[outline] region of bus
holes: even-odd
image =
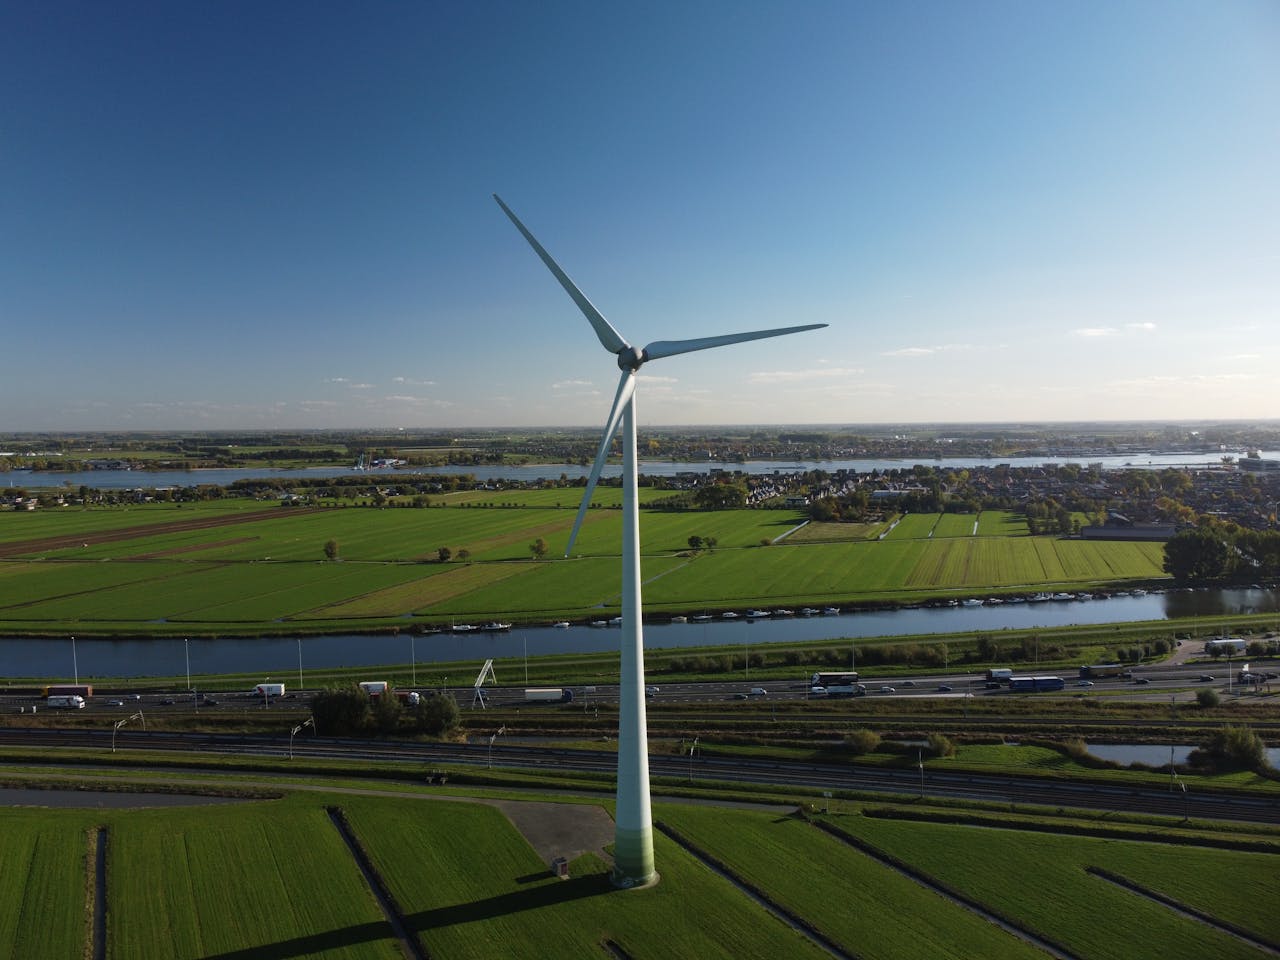
[[[1055,691],[1063,690],[1065,686],[1064,680],[1056,676],[1016,676],[1009,679],[1009,687],[1011,692],[1032,692]]]
[[[845,671],[841,672],[813,672],[810,682],[811,687],[851,686],[857,683],[859,675],[856,671]]]

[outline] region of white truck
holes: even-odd
[[[265,682],[257,685],[254,692],[256,696],[271,697],[280,697],[284,696],[286,686],[282,683],[277,683]]]
[[[360,681],[358,685],[365,694],[372,698],[377,698],[387,693],[389,686],[387,681]]]
[[[82,709],[86,706],[84,697],[77,695],[50,695],[47,700],[47,707],[51,708],[70,709]]]
[[[530,702],[572,702],[574,693],[569,688],[525,688],[525,701]]]

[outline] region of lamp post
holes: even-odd
[[[924,766],[922,758],[922,751],[918,749],[918,766],[920,773],[920,797],[922,801],[925,795],[924,774]]]
[[[693,783],[693,766],[694,756],[698,743],[698,737],[695,737],[689,749],[689,782]]]
[[[410,632],[411,646],[411,685],[416,687],[416,635]]]
[[[138,712],[128,717],[115,722],[113,726],[112,741],[112,753],[116,753],[116,734],[119,729],[130,721],[138,719],[142,720],[144,731],[145,729],[145,718],[142,712]]]
[[[189,638],[184,638],[184,654],[186,666],[186,685],[188,690],[191,691],[191,688],[189,654]]]
[[[303,676],[302,655],[302,648],[301,637],[297,638],[298,659],[299,681],[299,691],[300,693],[304,686]]]
[[[312,716],[300,724],[292,728],[290,733],[289,754],[289,759],[293,760],[293,742],[294,736],[304,728],[310,726],[315,731],[314,717]]]
[[[76,641],[74,635],[72,635],[71,640],[73,656],[73,666],[74,682],[78,687],[78,663],[76,651]]]

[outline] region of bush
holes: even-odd
[[[1217,707],[1220,703],[1220,698],[1217,692],[1211,689],[1203,689],[1197,692],[1196,699],[1198,706],[1205,708]]]
[[[955,756],[956,750],[955,745],[949,738],[942,734],[936,732],[929,734],[927,740],[929,752],[934,756],[940,758],[951,757]]]
[[[856,755],[862,755],[873,752],[880,746],[881,736],[873,730],[865,729],[860,729],[852,732],[846,737],[846,743],[852,753]]]
[[[1187,764],[1197,768],[1220,772],[1239,770],[1263,771],[1267,767],[1264,743],[1252,730],[1244,726],[1228,726],[1209,737],[1203,744],[1189,755]]]

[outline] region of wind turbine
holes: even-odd
[[[586,317],[605,350],[615,355],[621,375],[604,432],[564,554],[569,557],[620,421],[623,431],[622,622],[617,784],[613,884],[626,888],[654,883],[658,879],[654,867],[647,744],[647,727],[641,610],[640,549],[637,480],[635,391],[637,370],[647,362],[694,351],[821,328],[827,324],[814,324],[678,341],[655,341],[640,349],[629,344],[599,312],[496,193],[494,199]]]

